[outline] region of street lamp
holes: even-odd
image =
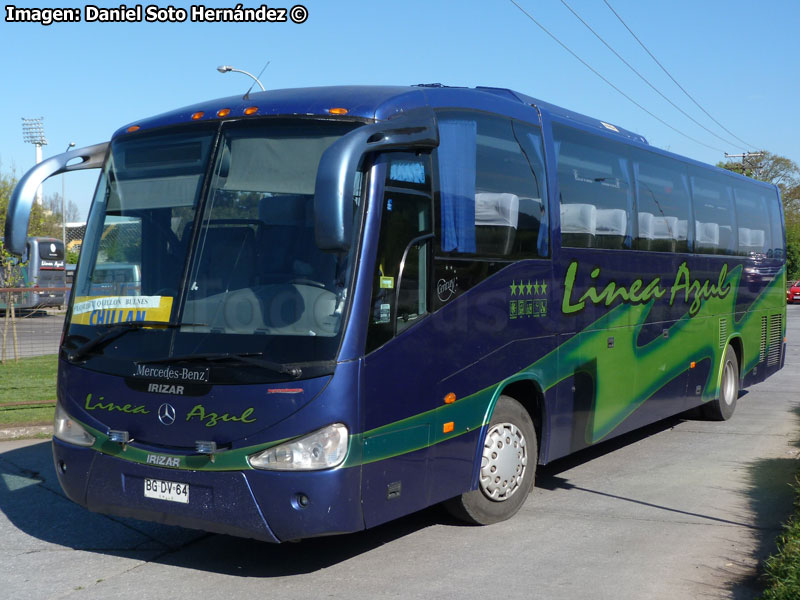
[[[222,74],[229,72],[235,72],[242,73],[252,78],[260,87],[261,91],[265,91],[265,87],[262,84],[257,77],[246,71],[235,68],[229,65],[223,65],[216,68]]]
[[[65,188],[65,174],[62,173],[62,191],[61,200],[62,222],[62,242],[64,250],[65,256],[65,262],[66,260],[66,231]],[[74,142],[70,142],[65,152],[67,152],[76,145]]]
[[[22,118],[23,140],[25,142],[34,144],[36,153],[35,156],[36,164],[40,163],[42,159],[42,146],[47,144],[43,126],[43,117],[37,118]],[[41,186],[36,191],[36,203],[41,205],[42,201]]]

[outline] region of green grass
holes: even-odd
[[[56,394],[57,360],[56,355],[51,355],[20,359],[17,363],[10,359],[4,365],[0,363],[0,427],[7,427],[48,424],[52,423]],[[41,406],[16,406],[12,404],[22,402],[47,402]]]
[[[797,600],[800,596],[800,478],[796,477],[796,497],[794,514],[785,526],[783,533],[777,538],[778,552],[765,561],[765,579],[768,585],[761,600]]]

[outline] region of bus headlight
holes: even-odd
[[[268,449],[248,457],[248,462],[253,468],[271,470],[317,470],[335,467],[341,464],[346,457],[348,444],[348,430],[344,424],[333,424],[300,438]]]
[[[91,435],[79,424],[70,418],[59,402],[57,402],[55,411],[54,426],[54,437],[66,442],[76,445],[86,447],[91,446],[96,442],[95,438]]]

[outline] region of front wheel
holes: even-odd
[[[739,369],[736,354],[732,347],[729,345],[726,350],[721,372],[719,398],[710,402],[703,406],[703,412],[705,417],[710,420],[723,421],[731,418],[735,410],[739,393]]]
[[[500,396],[486,434],[483,447],[478,489],[463,494],[448,501],[445,505],[449,512],[457,518],[475,524],[486,525],[508,519],[519,510],[530,492],[534,482],[537,459],[537,442],[536,433],[529,414],[519,402],[508,396]]]

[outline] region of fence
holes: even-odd
[[[18,294],[22,292],[28,293],[31,289],[15,288],[0,288],[0,297],[2,301],[0,308],[0,362],[15,361],[21,358],[44,355],[55,355],[58,351],[64,320],[64,311],[60,309],[31,307],[17,308]],[[53,288],[66,292],[68,288]]]

